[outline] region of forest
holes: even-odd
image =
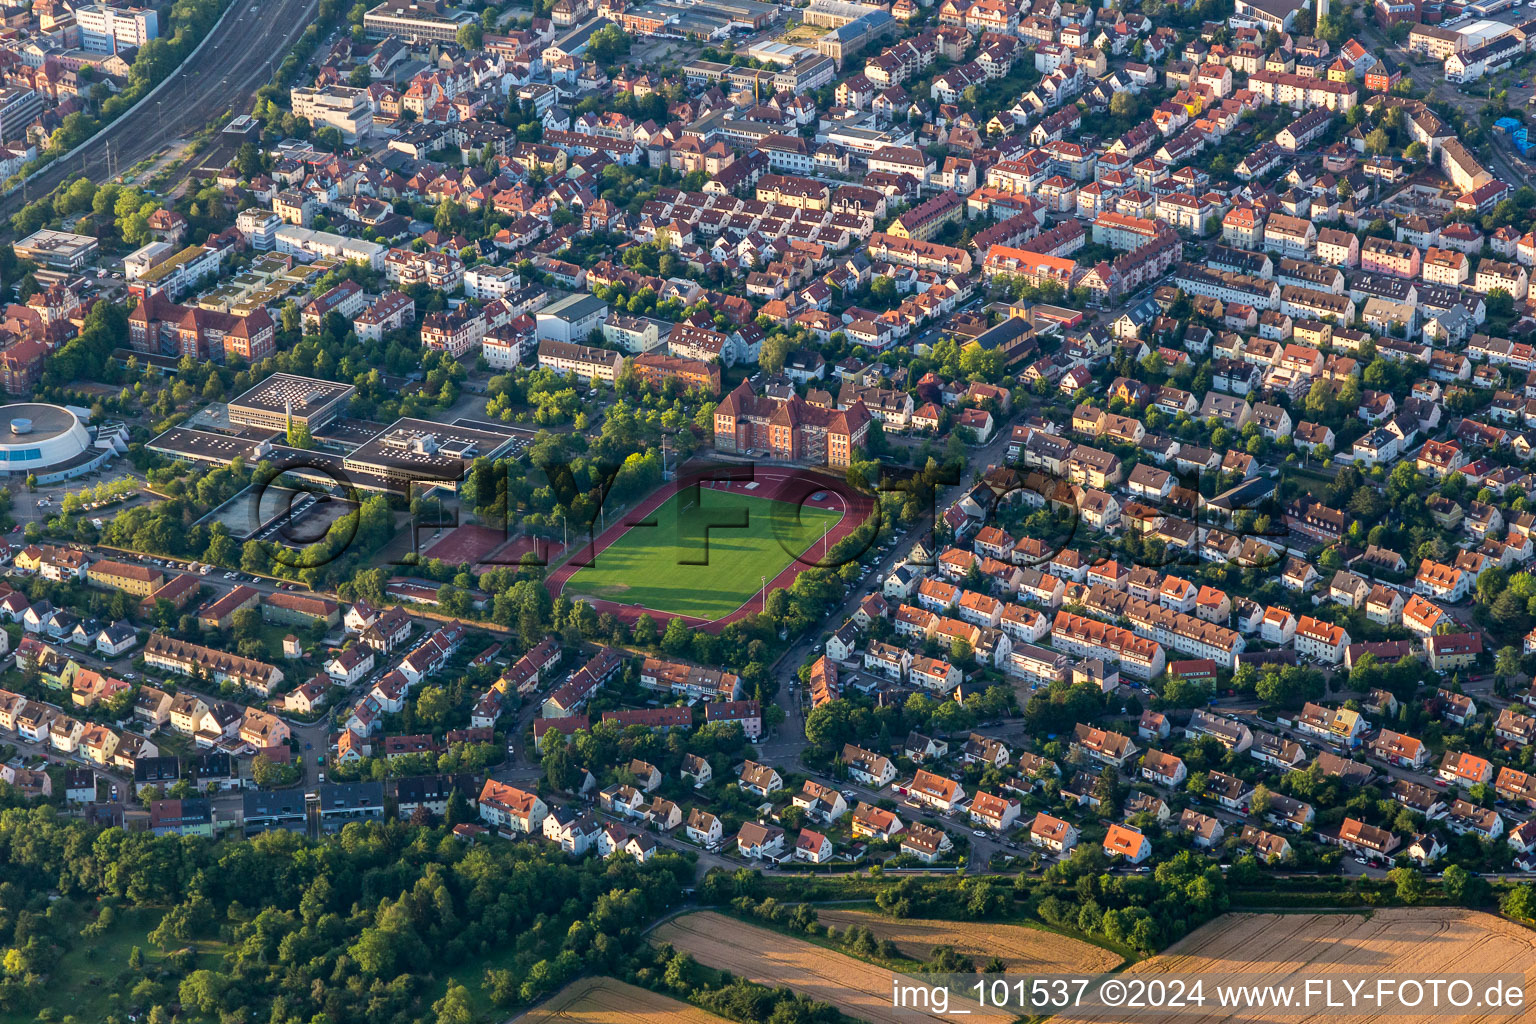
[[[626,858],[570,862],[560,851],[538,842],[465,842],[444,829],[402,824],[350,824],[332,842],[314,843],[288,832],[264,833],[248,841],[168,837],[96,827],[58,817],[51,808],[9,809],[0,819],[0,1017],[58,1019],[49,1003],[90,979],[72,976],[66,954],[93,934],[146,914],[157,922],[120,962],[88,965],[110,991],[101,1024],[177,1020],[290,1024],[407,1024],[421,1021],[468,1024],[491,1006],[507,1008],[541,998],[581,972],[613,973],[640,947],[643,927],[680,901],[694,871],[688,858],[662,852],[643,865]]]

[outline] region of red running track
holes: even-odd
[[[736,489],[739,493],[801,505],[811,494],[825,490],[841,497],[846,513],[825,536],[828,550],[853,532],[866,520],[875,507],[872,499],[848,486],[845,480],[807,469],[744,464],[687,473],[668,484],[664,484],[591,542],[575,548],[571,558],[547,577],[546,584],[553,596],[559,596],[570,578],[636,524],[644,521],[675,493],[696,483],[718,489]],[[583,596],[599,613],[608,612],[632,625],[646,611],[663,627],[672,618],[681,618],[691,626],[717,634],[725,625],[756,613],[754,598],[726,616],[712,620]],[[767,583],[769,589],[789,587],[803,569],[816,566],[819,556],[803,554]],[[727,482],[719,478],[740,471],[741,477]],[[806,552],[823,544],[819,537]],[[756,488],[746,489],[745,483],[756,483]]]

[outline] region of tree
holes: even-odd
[[[239,609],[231,617],[231,627],[232,635],[238,640],[252,639],[258,636],[261,626],[261,613],[253,607]]]
[[[120,232],[125,242],[134,246],[140,246],[148,243],[151,238],[151,233],[147,216],[141,213],[135,212],[124,219],[120,225]]]
[[[1536,921],[1536,887],[1527,882],[1515,886],[1509,891],[1501,902],[1500,909],[1505,915],[1517,920],[1528,922]]]
[[[485,28],[477,21],[466,21],[454,35],[454,40],[466,50],[479,50],[481,41],[485,38]]]
[[[1485,306],[1488,319],[1496,322],[1507,323],[1514,317],[1514,300],[1508,291],[1502,288],[1494,288],[1485,297]]]
[[[1110,115],[1121,118],[1130,118],[1136,113],[1137,105],[1135,96],[1127,91],[1117,91],[1112,95],[1109,106]]]
[[[316,130],[314,134],[314,141],[320,148],[340,153],[345,147],[344,139],[341,133],[337,128],[327,125]]]
[[[308,449],[313,447],[313,438],[307,422],[302,420],[290,420],[287,426],[287,442],[290,447],[302,449]]]
[[[239,557],[240,552],[233,538],[229,536],[227,527],[223,523],[215,522],[210,526],[208,546],[204,553],[204,560],[212,564],[224,566],[234,565]]]
[[[692,646],[692,634],[687,625],[681,618],[673,618],[668,624],[661,641],[662,648],[669,654],[676,656],[682,655]]]
[[[1367,134],[1365,141],[1367,151],[1374,155],[1384,154],[1390,146],[1390,136],[1383,128],[1377,127]]]
[[[618,26],[610,24],[594,32],[588,41],[585,55],[593,62],[600,65],[610,64],[623,55],[629,53],[632,43],[631,37]]]
[[[775,333],[764,340],[760,352],[759,364],[764,370],[770,373],[775,374],[781,371],[791,348],[791,341],[789,337],[781,333]]]
[[[242,549],[241,566],[242,571],[255,574],[265,574],[270,568],[270,558],[266,549],[261,541],[253,539],[246,542]]]
[[[1511,592],[1507,590],[1496,598],[1490,611],[1496,623],[1508,629],[1513,629],[1523,624],[1526,617],[1526,603],[1522,601]]]
[[[952,640],[949,653],[952,663],[958,666],[967,666],[973,661],[974,651],[970,643],[962,637],[956,637]]]
[[[1520,671],[1521,654],[1519,649],[1513,646],[1504,646],[1497,651],[1495,669],[1497,675],[1508,678],[1517,675]]]
[[[252,776],[259,788],[274,788],[293,784],[298,778],[298,767],[292,764],[278,764],[264,755],[259,755],[252,761]]]
[[[214,1016],[218,1013],[226,990],[229,984],[229,979],[214,971],[204,969],[195,971],[183,979],[179,987],[179,997],[182,1005],[194,1007],[206,1016]]]
[[[550,786],[558,790],[569,790],[574,773],[570,753],[563,735],[552,730],[545,733],[543,739],[544,750],[541,760],[541,767]]]
[[[1388,874],[1388,878],[1396,884],[1396,896],[1404,903],[1410,905],[1417,903],[1422,899],[1427,889],[1423,876],[1417,869],[1405,866],[1392,869]]]
[[[421,723],[436,727],[445,725],[448,717],[453,709],[453,703],[447,691],[443,686],[425,686],[418,698],[416,712],[417,718]]]
[[[1255,686],[1255,694],[1262,702],[1289,708],[1297,708],[1307,701],[1323,697],[1324,683],[1322,675],[1317,671],[1293,665],[1277,669],[1272,667],[1260,676]]]
[[[1470,871],[1458,864],[1451,864],[1445,868],[1445,874],[1441,876],[1441,888],[1445,893],[1445,897],[1453,903],[1462,903],[1467,896],[1473,882]]]
[[[437,1024],[475,1024],[477,1019],[467,987],[455,981],[450,981],[444,996],[432,1005]],[[472,22],[460,27],[460,36],[464,35],[464,29],[472,26],[479,29],[479,22]]]

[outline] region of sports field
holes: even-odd
[[[565,580],[561,594],[646,608],[655,613],[688,617],[707,622],[731,614],[760,592],[764,577],[770,582],[795,564],[796,557],[810,551],[807,562],[818,560],[824,532],[832,530],[845,515],[841,497],[829,491],[800,505],[746,493],[740,486],[705,486],[684,488],[641,517]]]

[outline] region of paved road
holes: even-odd
[[[140,104],[87,141],[66,159],[56,161],[26,185],[0,200],[0,216],[9,217],[24,205],[25,198],[37,198],[61,184],[67,176],[83,172],[96,182],[109,179],[107,158],[110,147],[112,172],[120,172],[156,154],[171,140],[199,131],[226,111],[245,112],[253,101],[255,90],[263,84],[315,15],[318,0],[233,0],[234,9],[217,25],[203,47],[167,80],[153,98]]]
[[[776,680],[789,688],[789,694],[779,693],[779,699],[788,716],[781,730],[782,738],[774,738],[764,744],[764,753],[793,761],[804,747],[804,710],[801,706],[796,673],[799,667],[821,641],[823,633],[836,629],[853,613],[868,594],[880,592],[884,579],[898,563],[905,560],[913,545],[921,540],[932,541],[934,523],[918,523],[897,536],[896,543],[874,563],[870,574],[852,587],[848,594],[822,621],[819,628],[807,631],[786,651],[777,664]],[[973,480],[969,477],[971,470],[980,470],[990,465],[1000,465],[1012,430],[999,428],[992,440],[983,446],[971,448],[968,453],[966,474],[958,484],[946,488],[936,495],[933,514],[939,517]],[[798,745],[790,738],[797,734],[802,738]]]

